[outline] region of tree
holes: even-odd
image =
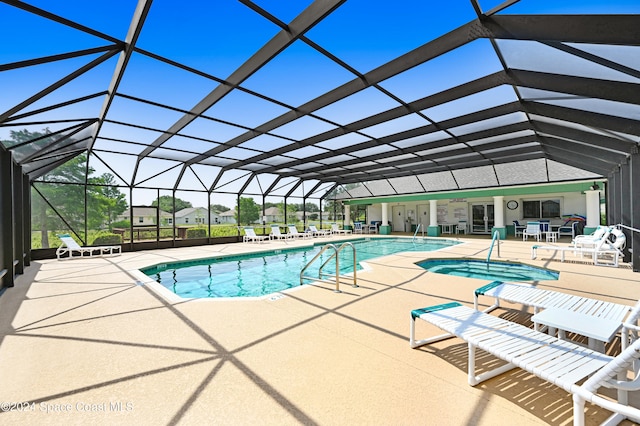
[[[249,225],[259,220],[260,214],[260,207],[255,202],[252,198],[240,197],[239,201],[239,205],[236,209],[236,220],[239,225],[243,223]]]
[[[220,213],[230,210],[230,208],[223,205],[217,204],[213,204],[211,205],[210,205],[209,209],[211,212]]]
[[[174,197],[165,195],[158,197],[158,200],[154,200],[151,205],[156,208],[158,205],[160,210],[170,213],[174,213]],[[175,198],[175,211],[179,211],[184,209],[193,207],[191,203],[187,201]]]
[[[67,229],[67,224],[78,233],[84,229],[85,217],[85,209],[84,184],[87,174],[92,174],[94,170],[86,167],[87,154],[81,154],[41,177],[38,182],[34,182],[34,186],[43,197],[33,196],[32,209],[34,215],[32,219],[32,229],[39,229],[41,233],[41,241],[43,249],[49,247],[48,230],[54,230]],[[94,187],[88,187],[87,191],[91,192]]]
[[[317,204],[308,202],[304,205],[306,212],[319,212],[320,210],[319,206]]]
[[[337,187],[325,198],[324,211],[329,213],[329,218],[332,220],[339,220],[343,213],[341,201],[337,200],[338,195],[345,192],[350,189],[360,186],[360,184],[346,184],[345,186],[341,185]]]
[[[106,173],[99,177],[90,177],[96,171],[87,165],[87,156],[84,152],[45,174],[31,185],[38,191],[32,193],[32,230],[39,230],[41,234],[41,246],[45,248],[49,247],[48,232],[52,230],[65,230],[70,227],[76,232],[82,232],[85,226],[92,228],[98,228],[111,221],[118,214],[125,210],[127,206],[124,195],[120,193],[114,185],[114,176]],[[48,128],[38,132],[32,132],[25,130],[10,132],[11,140],[2,142],[8,146],[22,145],[21,152],[27,153],[35,152],[55,143],[61,136],[51,134]],[[85,216],[85,191],[89,205]]]
[[[98,221],[97,226],[101,226],[104,222],[103,218],[106,216],[109,230],[112,230],[112,224],[118,216],[126,210],[128,206],[125,195],[115,185],[115,177],[109,173],[105,173],[97,178],[91,178],[91,182],[98,186],[92,193],[94,194],[92,206],[89,210],[90,216],[94,216],[90,213],[98,213],[96,207],[99,207],[100,215],[94,219]],[[91,219],[88,225],[93,228]]]

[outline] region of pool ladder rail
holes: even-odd
[[[500,235],[499,231],[496,230],[493,235],[491,244],[490,245],[488,252],[487,261],[486,259],[487,264],[489,264],[491,255],[494,247],[494,245],[497,240],[497,256],[500,257]]]
[[[353,252],[353,259],[354,263],[353,272],[353,282],[352,287],[359,287],[357,284],[356,269],[357,265],[356,252],[355,246],[350,242],[346,242],[337,247],[333,244],[327,244],[304,266],[300,273],[300,283],[302,286],[304,278],[312,280],[331,283],[335,282],[335,288],[334,292],[338,293],[342,292],[339,287],[340,281],[340,272],[339,252],[346,247],[351,247]],[[318,277],[306,276],[304,274],[307,269],[328,249],[333,249],[333,254],[319,267]],[[326,273],[323,272],[324,267],[335,257],[336,270],[335,275]],[[335,278],[332,280],[324,279],[323,276],[330,276]]]

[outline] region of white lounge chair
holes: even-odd
[[[640,374],[631,380],[626,380],[628,370],[634,371],[632,366],[640,357],[640,339],[630,344],[623,342],[623,351],[615,358],[571,342],[567,342],[516,323],[453,302],[446,304],[413,310],[411,314],[410,333],[410,347],[414,348],[450,337],[454,335],[468,343],[468,383],[473,386],[515,368],[519,368],[561,388],[573,395],[573,425],[583,426],[585,422],[584,406],[587,401],[614,413],[607,421],[618,422],[625,418],[640,422],[640,410],[628,404],[627,391],[640,390]],[[477,375],[475,369],[475,353],[478,348],[508,363]],[[444,334],[420,340],[415,339],[415,320],[419,318],[443,330]],[[601,387],[618,389],[618,400],[614,401],[598,393]],[[637,332],[638,328],[629,323],[624,325]],[[638,306],[633,311],[637,322]],[[586,379],[582,385],[577,384]]]
[[[333,223],[331,226],[331,233],[334,234],[341,234],[343,235],[350,234],[353,232],[350,230],[340,229],[336,223]]]
[[[256,234],[254,228],[250,227],[245,227],[244,230],[245,235],[243,237],[243,242],[263,242],[267,240],[269,240],[269,236],[264,235],[260,235],[260,236]]]
[[[616,230],[617,239],[611,243],[608,236],[614,231],[607,229],[604,236],[601,238],[595,247],[577,247],[573,244],[569,246],[542,246],[534,245],[531,249],[531,258],[536,259],[538,250],[545,250],[559,252],[561,256],[561,261],[564,262],[566,252],[571,252],[582,257],[586,254],[590,255],[595,265],[604,266],[609,266],[618,267],[619,263],[619,258],[623,255],[622,251],[626,243],[626,238],[621,230]]]
[[[533,313],[536,314],[545,309],[557,308],[591,316],[595,318],[617,322],[621,327],[625,319],[632,310],[633,306],[584,297],[556,291],[538,288],[532,285],[509,283],[495,281],[475,290],[474,295],[474,308],[479,311],[479,296],[494,298],[494,303],[482,312],[489,313],[500,306],[500,301],[522,305],[533,308]],[[603,350],[604,342],[600,343],[590,339],[590,347],[599,347]]]
[[[309,228],[310,231],[313,236],[321,236],[319,237],[325,236],[329,236],[331,233],[331,231],[326,229],[318,230],[316,226],[314,225],[310,225]]]
[[[535,237],[537,241],[540,241],[542,234],[542,233],[539,222],[527,222],[527,226],[522,232],[523,237],[523,241],[527,240],[529,236]]]
[[[289,234],[282,234],[278,225],[271,225],[271,233],[269,234],[269,238],[272,239],[284,239],[284,240],[293,238],[293,236]]]
[[[487,313],[499,307],[501,300],[511,303],[526,305],[533,308],[535,313],[542,309],[555,307],[581,312],[604,318],[618,320],[623,323],[624,318],[634,306],[604,301],[556,291],[539,288],[533,285],[509,283],[499,281],[495,281],[475,290],[474,295],[474,308],[479,309],[478,296],[484,296],[494,298],[494,304],[483,311]]]
[[[291,238],[311,238],[314,236],[310,233],[302,233],[298,231],[295,225],[288,225],[288,235],[291,235]]]
[[[595,247],[607,233],[607,230],[612,231],[606,227],[602,226],[598,226],[595,231],[591,234],[587,235],[579,235],[575,236],[572,240],[572,244],[576,247]]]
[[[58,236],[63,244],[56,250],[57,260],[76,258],[100,256],[109,256],[121,254],[121,246],[90,246],[82,247],[68,234],[62,234]],[[64,257],[67,253],[69,256]],[[78,255],[74,257],[74,253]]]

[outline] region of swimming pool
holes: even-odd
[[[299,286],[301,269],[328,243],[319,243],[313,246],[294,249],[279,250],[243,255],[238,255],[156,265],[152,267],[141,269],[142,272],[179,296],[187,298],[256,297],[270,294]],[[442,239],[369,238],[349,241],[356,247],[356,257],[359,262],[400,252],[415,251],[433,251],[459,244],[457,241]],[[353,255],[351,250],[342,250],[339,257],[341,274],[353,272]],[[306,275],[318,275],[319,266],[333,253],[327,250],[307,271]],[[335,270],[335,263],[331,262],[325,267],[327,271]]]
[[[492,261],[488,263],[486,261],[475,259],[431,259],[415,263],[419,266],[432,272],[442,274],[496,281],[507,281],[511,282],[553,280],[558,280],[559,276],[559,272],[514,262],[506,262]]]

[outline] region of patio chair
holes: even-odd
[[[368,232],[371,233],[378,233],[379,231],[379,227],[381,224],[381,222],[376,221],[372,221],[368,226]]]
[[[640,422],[640,410],[628,404],[628,391],[640,390],[640,375],[636,374],[633,380],[627,380],[627,373],[640,358],[640,339],[630,344],[615,358],[571,342],[567,342],[516,323],[453,302],[411,311],[410,336],[410,347],[414,348],[450,337],[456,336],[468,343],[468,383],[473,386],[515,368],[519,368],[561,388],[573,395],[573,425],[583,426],[585,422],[584,406],[587,401],[614,413],[606,424],[615,424],[625,418]],[[478,348],[508,363],[476,375],[475,354]],[[417,341],[415,337],[415,322],[418,318],[443,330],[444,334]],[[597,393],[601,387],[618,389],[617,401]],[[581,386],[577,384],[584,380]]]
[[[311,238],[314,236],[310,233],[306,232],[302,233],[298,231],[295,225],[288,225],[288,235],[291,235],[291,238]]]
[[[270,240],[271,239],[281,239],[285,240],[293,238],[294,237],[290,234],[281,234],[279,225],[271,225],[271,231],[269,235]]]
[[[522,233],[523,237],[523,241],[527,241],[528,237],[530,236],[535,237],[537,241],[540,241],[541,235],[542,237],[542,232],[540,227],[540,223],[536,221],[537,222],[527,222],[527,225],[525,229],[524,229]]]
[[[354,228],[353,233],[358,233],[362,234],[363,232],[363,224],[360,222],[354,222]]]
[[[564,236],[571,236],[572,239],[576,237],[577,235],[581,234],[583,227],[583,221],[568,221],[559,227],[558,228],[558,233],[559,237]]]
[[[61,239],[62,244],[56,251],[56,255],[58,260],[77,258],[99,256],[109,256],[121,254],[121,246],[117,245],[111,246],[88,246],[82,247],[68,234],[61,234],[57,236]],[[74,257],[75,252],[78,256]],[[66,253],[68,256],[64,257]]]
[[[467,233],[467,222],[465,221],[459,221],[456,226],[456,234],[463,233],[466,235]]]
[[[264,235],[260,235],[260,236],[256,234],[254,228],[250,227],[245,227],[244,230],[245,235],[243,237],[243,242],[263,242],[267,240],[269,240],[269,236]]]
[[[331,233],[334,234],[341,234],[343,235],[350,234],[353,232],[350,230],[340,229],[336,223],[333,223],[331,226]]]
[[[526,226],[520,224],[518,220],[514,220],[513,222],[514,226],[514,233],[516,237],[521,234],[523,233],[523,232],[526,228]]]
[[[317,227],[314,225],[309,225],[309,229],[312,235],[315,236],[319,236],[321,237],[326,236],[330,236],[331,232],[332,231],[324,229],[318,230]]]

